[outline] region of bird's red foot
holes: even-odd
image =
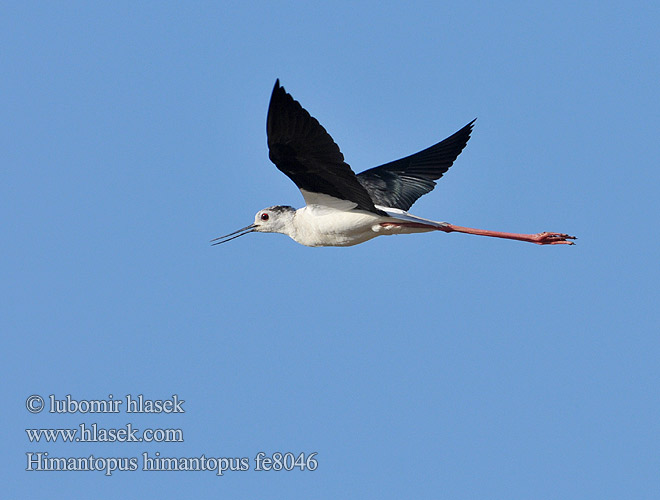
[[[576,237],[561,233],[544,232],[536,234],[533,238],[533,242],[540,245],[545,245],[564,244],[573,245],[575,244],[572,240],[578,239]]]

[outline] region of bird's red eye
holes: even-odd
[[[269,217],[268,213],[262,213],[260,217],[262,221],[268,221]]]

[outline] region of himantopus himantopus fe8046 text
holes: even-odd
[[[467,144],[474,121],[446,139],[418,153],[365,171],[356,175],[345,161],[340,149],[322,125],[283,89],[277,80],[271,96],[267,118],[267,138],[270,160],[299,187],[307,205],[297,210],[290,206],[273,206],[257,212],[253,223],[237,231],[213,240],[215,246],[252,232],[273,232],[286,234],[299,243],[308,246],[349,246],[361,243],[381,235],[418,233],[432,231],[457,232],[525,241],[542,245],[571,244],[575,237],[560,233],[517,234],[463,227],[444,222],[438,222],[411,215],[407,211],[417,199],[433,189],[436,181],[447,171]]]

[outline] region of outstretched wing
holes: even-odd
[[[368,192],[345,161],[339,148],[332,138],[318,121],[313,117],[281,87],[277,79],[272,94],[267,115],[267,136],[269,151],[269,157],[276,167],[291,179],[301,191],[307,204],[335,205],[342,200],[352,201],[352,206],[379,214],[383,213],[376,208]]]
[[[408,210],[418,198],[432,190],[437,185],[434,181],[440,178],[448,170],[467,144],[475,119],[450,137],[420,152],[392,162],[364,171],[357,175],[358,180],[367,191],[374,203],[381,206]]]

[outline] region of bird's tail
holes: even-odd
[[[399,209],[382,207],[376,206],[385,212],[388,216],[401,222],[410,227],[416,226],[422,228],[441,230],[447,226],[447,222],[439,222],[409,214],[408,212]]]

